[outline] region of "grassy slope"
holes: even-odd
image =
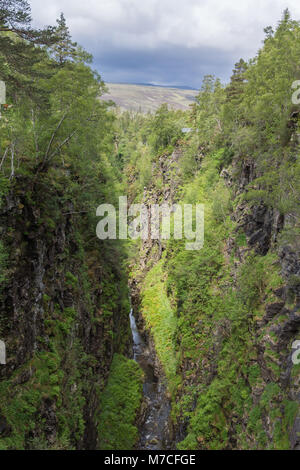
[[[114,101],[120,108],[127,110],[132,110],[146,112],[150,111],[151,112],[156,111],[162,103],[167,103],[170,108],[186,110],[193,102],[198,92],[194,90],[184,90],[180,89],[151,86],[134,85],[126,84],[106,84],[111,92],[102,96],[101,99]]]
[[[102,410],[99,425],[100,449],[105,450],[132,450],[138,439],[138,430],[135,424],[137,409],[138,411],[142,398],[142,393],[143,373],[137,363],[119,354],[115,354],[112,365],[107,385],[101,399]]]

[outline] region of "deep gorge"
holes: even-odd
[[[205,76],[195,104],[187,111],[169,109],[166,103],[151,114],[120,110],[99,98],[106,90],[101,77],[90,68],[90,56],[73,42],[62,14],[54,30],[29,31],[21,17],[22,38],[16,30],[0,31],[0,73],[7,86],[8,105],[1,109],[0,135],[0,338],[6,344],[6,364],[0,364],[0,450],[9,450],[300,450],[300,368],[297,358],[300,324],[300,216],[299,107],[291,102],[291,85],[298,73],[300,25],[285,11],[276,31],[267,30],[264,43],[253,60],[235,64],[230,82],[226,85],[212,75]],[[186,239],[99,240],[96,235],[98,205],[107,203],[117,208],[120,196],[127,196],[128,204],[161,205],[205,204],[205,238],[202,250],[186,251]]]

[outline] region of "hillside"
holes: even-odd
[[[164,103],[168,104],[170,108],[175,109],[187,110],[191,104],[195,101],[195,97],[199,91],[188,89],[170,88],[164,87],[143,85],[121,84],[108,83],[107,86],[110,92],[105,94],[100,98],[105,101],[110,100],[115,102],[121,109],[138,111],[142,111],[143,113],[154,112]]]

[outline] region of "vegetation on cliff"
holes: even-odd
[[[109,378],[105,389],[101,399],[101,412],[98,432],[100,437],[100,448],[106,450],[129,450],[134,448],[138,440],[138,430],[135,424],[137,414],[139,410],[142,399],[143,372],[135,361],[128,359],[121,355],[116,354],[113,360]]]
[[[299,366],[291,362],[292,344],[299,334],[300,262],[299,215],[300,181],[299,144],[299,107],[292,103],[292,83],[299,78],[300,25],[285,11],[276,31],[266,27],[265,41],[254,60],[237,62],[229,85],[225,86],[213,76],[206,77],[191,111],[171,111],[163,104],[152,116],[126,112],[118,114],[101,97],[106,86],[90,66],[91,56],[72,41],[63,14],[54,26],[38,32],[31,27],[30,10],[25,0],[4,1],[0,22],[0,74],[7,86],[8,103],[0,118],[0,335],[7,345],[7,364],[0,369],[0,449],[133,449],[138,443],[137,419],[142,398],[143,373],[130,356],[129,310],[126,265],[140,298],[141,322],[153,340],[161,370],[165,376],[172,405],[171,416],[179,449],[291,449],[299,445]],[[126,191],[129,202],[205,204],[205,243],[202,251],[186,251],[185,240],[150,240],[125,244],[113,240],[97,241],[95,208],[105,201],[117,206],[119,196]]]
[[[71,40],[63,14],[55,27],[40,32],[31,28],[29,3],[22,1],[2,2],[0,32],[0,74],[7,87],[7,106],[1,110],[0,129],[0,189],[2,198],[0,211],[1,229],[0,256],[0,337],[6,342],[7,364],[0,369],[0,448],[5,449],[74,449],[98,447],[100,438],[96,429],[101,409],[100,397],[107,379],[114,353],[127,354],[130,341],[128,293],[126,275],[122,270],[123,250],[121,245],[97,240],[95,233],[96,221],[95,212],[98,205],[105,201],[116,202],[120,188],[120,179],[112,159],[114,142],[113,124],[115,117],[99,99],[105,88],[101,78],[88,65],[92,58]]]
[[[179,115],[162,108],[153,116],[143,119],[127,116],[127,130],[121,129],[122,141],[134,126],[139,126],[135,136],[128,144],[135,154],[122,149],[124,174],[129,176],[131,198],[148,203],[205,203],[205,245],[200,252],[186,252],[184,241],[142,243],[135,258],[132,276],[139,281],[142,314],[146,327],[151,333],[172,394],[172,416],[175,428],[185,429],[178,449],[289,449],[298,445],[297,432],[299,367],[291,362],[292,343],[296,339],[300,324],[299,309],[299,140],[298,107],[292,104],[292,84],[298,75],[300,24],[290,19],[286,10],[275,32],[267,27],[265,43],[255,58],[246,63],[242,60],[236,64],[230,84],[226,86],[212,76],[206,76],[192,112]],[[195,130],[186,136],[175,134],[183,120]],[[147,179],[143,178],[145,155],[149,166]]]

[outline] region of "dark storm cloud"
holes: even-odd
[[[151,82],[161,84],[175,84],[199,87],[204,74],[214,74],[225,81],[229,79],[234,63],[242,57],[247,60],[254,55],[260,46],[264,36],[263,27],[270,25],[276,26],[284,8],[289,7],[294,18],[300,19],[300,0],[139,0],[63,0],[30,0],[35,24],[39,26],[55,22],[61,11],[65,13],[73,38],[87,50],[93,53],[96,67],[106,81],[123,82]]]
[[[158,50],[146,50],[108,49],[104,52],[100,53],[94,55],[95,63],[102,74],[104,79],[113,82],[148,83],[174,85],[188,85],[196,88],[200,87],[203,76],[207,74],[214,74],[224,80],[230,75],[232,67],[232,53],[222,51],[212,48],[163,47]]]

